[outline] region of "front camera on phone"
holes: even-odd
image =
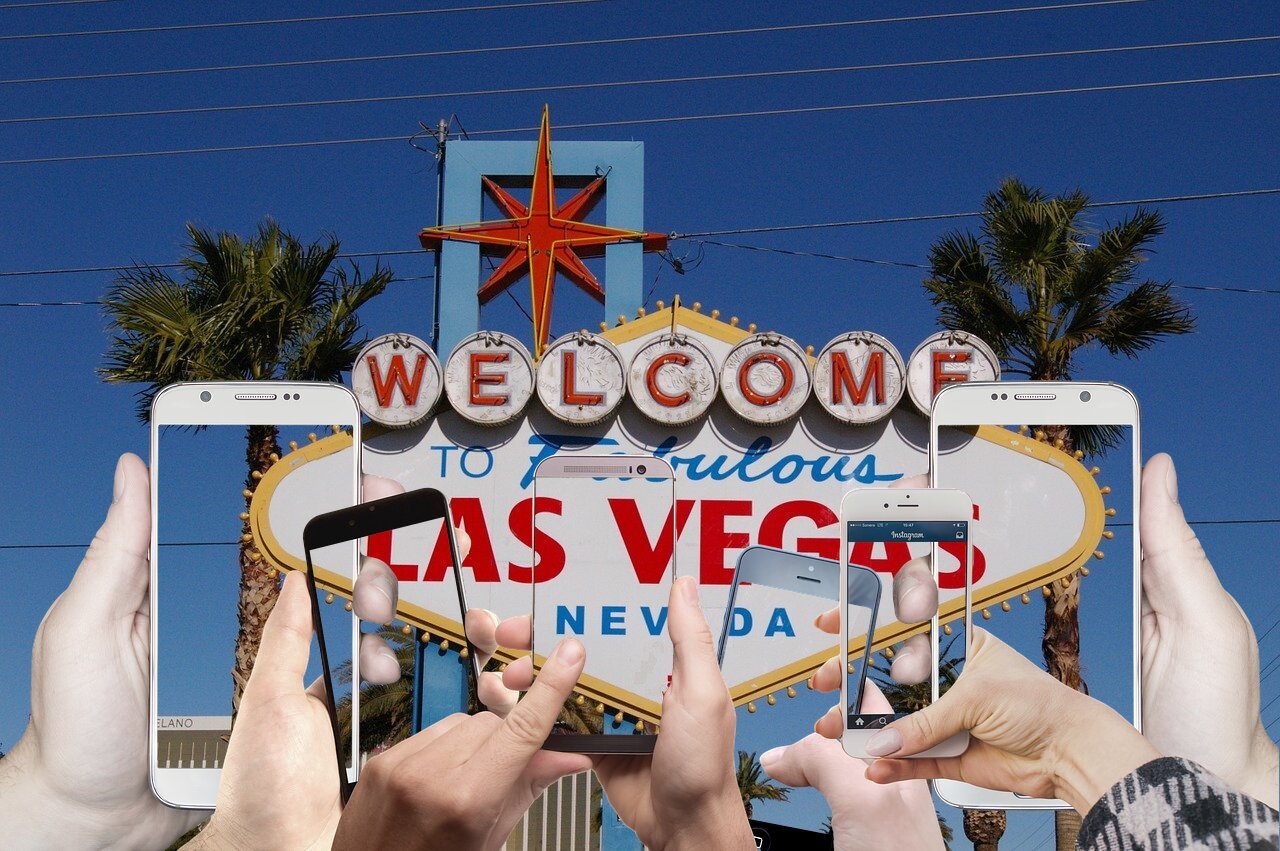
[[[208,391],[202,391],[200,395],[201,401],[205,402],[209,402],[211,399],[211,393]]]
[[[1079,396],[1080,401],[1086,402],[1090,401],[1091,397],[1091,393],[1088,391],[1082,391]]]

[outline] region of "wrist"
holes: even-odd
[[[1096,802],[1117,782],[1137,768],[1162,755],[1138,731],[1118,716],[1107,712],[1085,713],[1090,723],[1076,728],[1074,734],[1063,737],[1066,748],[1060,751],[1053,763],[1053,781],[1056,796],[1069,804],[1082,816],[1086,815]]]
[[[740,793],[735,785],[732,789],[720,794],[713,803],[697,808],[693,817],[673,826],[669,839],[658,846],[645,844],[653,851],[706,851],[710,849],[751,849],[755,847],[754,840],[742,802]]]
[[[1251,761],[1246,770],[1247,775],[1239,785],[1241,791],[1275,809],[1280,809],[1280,751],[1259,722],[1255,735],[1255,744],[1251,751]]]

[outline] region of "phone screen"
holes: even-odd
[[[1134,602],[1135,598],[1133,480],[1137,449],[1132,425],[1064,426],[1071,444],[1057,449],[1049,442],[1033,440],[1039,425],[1021,430],[1015,425],[939,426],[935,463],[937,487],[964,489],[973,499],[976,516],[971,528],[974,557],[972,585],[974,622],[1046,670],[1066,677],[1131,721],[1135,718]],[[1078,461],[1069,446],[1090,450]]]
[[[284,576],[262,550],[302,554],[301,529],[309,517],[355,504],[355,451],[329,425],[168,425],[159,427],[151,472],[156,478],[157,547],[154,554],[156,641],[154,661],[156,679],[157,769],[221,769],[234,723],[236,684],[248,682],[261,634]],[[311,450],[311,435],[326,434],[323,457],[314,458],[330,487],[301,489],[269,472],[260,479],[251,475],[245,458],[266,460],[271,453],[288,457],[290,440]],[[354,620],[343,599],[322,590],[320,604],[333,666],[351,669]],[[322,562],[326,576],[349,583],[354,571],[353,549],[326,554]],[[268,522],[256,527],[249,520],[252,500],[269,495],[263,489],[271,489]],[[313,682],[322,672],[314,636],[306,682]],[[285,527],[298,539],[293,541],[262,539]],[[337,698],[350,702],[350,681],[336,685]],[[339,432],[352,426],[338,424]]]
[[[855,657],[853,651],[856,641],[869,648],[877,612],[865,604],[870,595],[869,583],[875,582],[878,591],[879,575],[875,570],[891,563],[902,565],[912,558],[931,555],[937,545],[936,556],[939,560],[939,575],[965,576],[969,549],[969,523],[963,520],[913,520],[850,520],[846,524],[846,542],[849,561],[848,612],[845,620],[851,655],[847,663],[846,706],[847,729],[854,730],[877,729],[930,703],[933,698],[930,681],[918,684],[899,684],[890,680],[887,666],[878,666],[867,652]],[[863,703],[868,678],[872,680],[884,695],[892,709],[888,712],[864,712]],[[935,659],[939,660],[940,684],[945,684],[954,658],[951,654],[953,641],[941,641],[941,653],[935,647]],[[962,657],[964,645],[962,641],[958,652]],[[963,622],[963,610],[956,619]]]
[[[532,537],[532,571],[533,657],[536,670],[562,639],[577,638],[585,648],[587,661],[573,700],[566,705],[552,736],[605,736],[622,733],[651,736],[660,722],[662,697],[671,675],[672,649],[666,633],[667,604],[675,570],[674,484],[669,468],[652,458],[640,460],[631,476],[591,475],[595,460],[615,463],[616,457],[596,459],[585,457],[564,463],[568,477],[545,475],[541,466],[534,480],[534,529]]]

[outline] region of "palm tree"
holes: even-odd
[[[746,814],[749,819],[753,813],[753,801],[759,800],[784,801],[789,800],[790,788],[774,782],[763,776],[763,771],[755,752],[750,753],[739,750],[736,776]]]
[[[1166,225],[1160,212],[1140,207],[1123,220],[1092,234],[1083,218],[1090,199],[1078,190],[1054,198],[1011,177],[985,199],[979,233],[953,232],[942,237],[930,250],[931,275],[924,281],[944,327],[974,333],[992,346],[1007,372],[1039,380],[1070,380],[1078,353],[1093,347],[1133,358],[1167,336],[1188,333],[1195,325],[1189,306],[1171,295],[1169,283],[1138,279],[1137,270]],[[1051,583],[1045,602],[1043,652],[1048,672],[1072,688],[1084,691],[1079,662],[1079,577],[1073,574],[1065,583]],[[1047,439],[1067,451],[1099,452],[1116,443],[1117,429],[1041,426]],[[1071,830],[1070,819],[1059,819],[1059,845]]]
[[[401,676],[394,684],[360,684],[360,749],[363,754],[387,748],[412,735],[412,706],[414,685],[415,659],[413,639],[395,627],[383,627],[376,632],[392,650],[400,666]],[[348,692],[339,699],[336,708],[340,742],[350,742],[352,721],[352,693]],[[352,681],[352,664],[347,660],[335,670],[334,677],[337,683],[348,686]]]
[[[188,248],[178,278],[155,266],[139,266],[119,274],[102,302],[113,337],[100,373],[106,381],[145,385],[138,395],[138,414],[146,422],[152,397],[166,385],[183,381],[291,379],[337,381],[363,345],[356,311],[393,281],[392,272],[379,267],[366,279],[353,264],[351,273],[334,265],[340,243],[332,237],[307,245],[267,220],[248,241],[229,233],[211,234],[188,224]],[[259,646],[262,629],[278,595],[278,582],[253,545],[246,513],[242,515],[238,617],[232,701],[233,718]],[[246,511],[257,481],[279,456],[278,431],[273,425],[252,425],[247,427],[245,498]]]

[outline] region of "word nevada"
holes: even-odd
[[[927,337],[905,361],[888,338],[860,330],[839,335],[814,356],[789,337],[774,333],[753,333],[740,340],[719,360],[701,340],[688,333],[663,331],[627,344],[628,356],[602,335],[581,331],[553,340],[538,362],[511,334],[482,330],[464,339],[443,362],[421,339],[402,333],[375,338],[361,351],[352,367],[352,387],[365,413],[377,423],[394,428],[412,427],[432,416],[443,398],[462,418],[478,425],[498,426],[521,417],[534,395],[552,416],[570,425],[589,426],[611,416],[628,396],[642,415],[665,426],[685,426],[699,421],[718,397],[742,419],[760,426],[778,425],[797,416],[812,396],[830,416],[850,425],[868,424],[886,417],[906,394],[927,415],[935,394],[949,382],[998,380],[999,360],[983,341],[968,333],[945,331]]]

